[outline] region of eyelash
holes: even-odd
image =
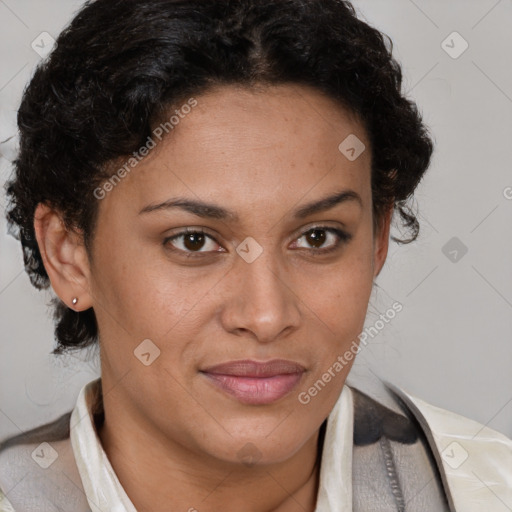
[[[339,241],[329,248],[325,249],[303,249],[311,252],[315,256],[321,256],[335,251],[340,249],[341,245],[350,241],[353,236],[339,229],[333,227],[320,225],[318,226],[313,226],[299,236],[296,240],[315,230],[324,231],[338,235]],[[173,252],[178,252],[184,254],[187,258],[194,257],[201,257],[212,252],[213,251],[186,251],[174,248],[169,242],[170,242],[180,237],[190,234],[200,234],[205,236],[218,243],[213,236],[210,235],[201,229],[192,229],[188,228],[167,238],[163,242],[164,246],[168,247]]]

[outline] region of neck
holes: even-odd
[[[244,510],[248,512],[314,512],[319,483],[320,457],[322,449],[325,423],[291,458],[283,462],[264,466],[254,465],[232,464],[192,451],[157,432],[141,418],[128,415],[129,407],[115,405],[115,414],[110,414],[110,393],[104,403],[105,415],[99,417],[97,429],[102,445],[123,488],[138,512],[154,512],[176,510],[204,512]]]

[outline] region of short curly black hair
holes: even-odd
[[[6,213],[10,233],[21,241],[25,267],[33,285],[39,289],[50,287],[34,232],[34,212],[39,203],[45,203],[59,210],[67,227],[82,232],[85,246],[90,252],[99,204],[92,191],[106,178],[108,164],[133,153],[144,144],[162,114],[179,105],[185,98],[205,92],[216,85],[235,84],[246,86],[289,84],[308,85],[325,94],[356,115],[363,123],[372,146],[372,185],[374,222],[393,207],[409,234],[407,239],[392,239],[406,244],[418,236],[419,224],[408,202],[430,163],[433,144],[416,105],[402,94],[402,70],[392,55],[393,45],[391,39],[358,18],[351,2],[342,0],[98,0],[87,2],[57,39],[57,46],[46,61],[42,61],[24,92],[18,115],[20,150],[14,164],[14,176],[6,186],[9,205]],[[93,345],[98,341],[98,328],[93,308],[77,313],[58,299],[53,298],[56,345],[51,354],[59,354]]]

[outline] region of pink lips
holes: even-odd
[[[213,366],[201,371],[211,383],[244,403],[251,404],[266,404],[276,401],[284,396],[297,386],[305,370],[303,366],[295,362],[279,359],[266,362],[260,362],[249,360],[233,361]]]

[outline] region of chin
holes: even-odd
[[[269,429],[266,434],[259,432],[252,434],[249,432],[239,435],[225,436],[223,440],[216,443],[208,450],[216,458],[230,464],[241,464],[248,467],[276,464],[286,461],[295,455],[307,441],[311,437],[304,433],[297,432],[292,436],[274,431],[275,435],[267,434],[273,430]]]

